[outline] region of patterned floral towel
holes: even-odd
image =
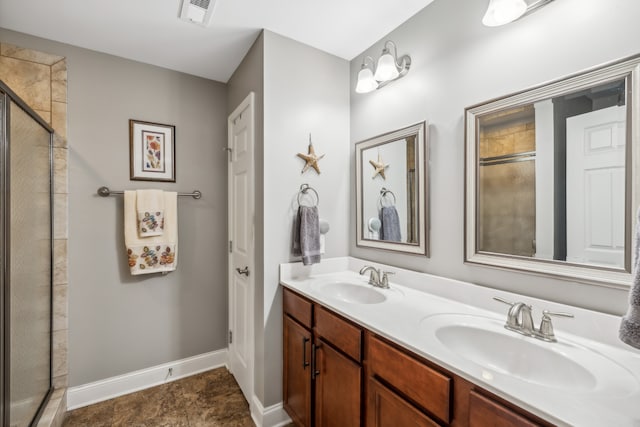
[[[136,190],[136,204],[138,231],[138,235],[142,237],[161,236],[164,232],[164,192],[161,190]]]
[[[177,192],[163,192],[164,202],[164,232],[162,236],[140,237],[138,233],[138,227],[136,203],[137,195],[136,191],[125,191],[124,200],[124,225],[125,243],[129,267],[132,275],[148,274],[174,271],[177,266],[178,236],[177,209]]]

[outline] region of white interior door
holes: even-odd
[[[622,106],[615,106],[568,118],[567,124],[567,261],[619,267],[624,267],[624,234],[625,166],[626,108]]]
[[[253,159],[254,145],[254,95],[252,91],[228,118],[228,143],[229,157],[228,180],[228,221],[229,243],[228,285],[229,289],[229,367],[249,403],[253,392],[253,299],[254,285],[253,281],[254,253],[254,196],[253,173],[254,163]]]

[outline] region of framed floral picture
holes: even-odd
[[[135,120],[129,120],[130,134],[130,180],[158,181],[175,182],[175,126]]]

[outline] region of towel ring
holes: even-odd
[[[384,207],[395,206],[396,202],[396,198],[394,193],[390,190],[389,190],[384,187],[380,190],[380,196],[378,200],[380,208]],[[386,205],[384,203],[385,198],[388,202],[389,198],[388,197],[389,193],[392,197],[394,201],[390,204]]]
[[[315,194],[316,202],[314,205],[309,205],[312,206],[317,206],[319,203],[319,196],[316,190],[305,183],[301,185],[299,190],[297,199],[299,207],[300,206],[302,206],[301,202],[302,200],[302,196],[308,194],[306,193],[310,190]]]

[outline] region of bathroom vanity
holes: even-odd
[[[640,417],[636,403],[640,395],[640,353],[626,349],[605,337],[603,342],[565,332],[565,326],[574,333],[595,328],[600,335],[615,326],[616,316],[609,316],[414,272],[377,265],[384,270],[394,270],[399,283],[406,282],[408,287],[392,281],[390,289],[375,288],[368,284],[368,278],[355,272],[367,262],[347,257],[326,261],[310,268],[295,264],[282,264],[284,353],[284,407],[298,426],[468,426],[633,425]],[[558,343],[547,343],[503,329],[508,308],[493,300],[492,295],[509,300],[521,299],[534,307],[535,321],[539,324],[541,310],[572,311],[576,319],[555,319]]]

